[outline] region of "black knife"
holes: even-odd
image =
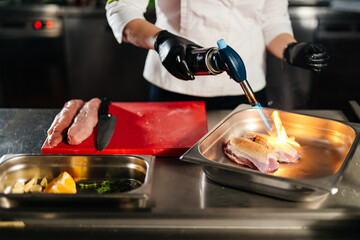
[[[101,99],[101,104],[98,113],[98,121],[97,142],[97,146],[100,151],[104,150],[106,148],[110,141],[113,135],[115,128],[117,117],[112,115],[108,112],[108,108],[110,103],[110,99],[105,97]]]

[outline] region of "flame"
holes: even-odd
[[[277,131],[275,135],[275,133],[270,133],[270,135],[277,138],[277,141],[278,143],[285,142],[297,147],[301,147],[299,143],[295,141],[295,137],[288,137],[285,129],[283,125],[282,124],[278,111],[273,111],[272,115],[271,117],[275,125],[276,131]]]

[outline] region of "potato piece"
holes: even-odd
[[[24,183],[22,182],[16,182],[18,183],[14,184],[13,189],[12,187],[11,193],[24,193]]]
[[[29,192],[31,187],[37,182],[37,178],[33,177],[35,178],[33,178],[25,184],[24,189],[24,191],[25,193]]]
[[[46,177],[45,177],[41,180],[40,185],[45,188],[47,186],[48,182]]]
[[[40,184],[36,184],[30,187],[30,192],[34,193],[35,192],[42,192],[42,186],[38,185]]]

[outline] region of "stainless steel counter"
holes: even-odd
[[[219,185],[207,179],[200,165],[183,162],[176,158],[156,158],[152,191],[152,200],[154,205],[150,209],[132,211],[98,205],[81,208],[74,208],[70,206],[25,207],[9,209],[0,209],[0,233],[4,233],[10,236],[22,238],[22,236],[54,239],[68,237],[80,239],[85,236],[93,239],[106,236],[111,237],[131,237],[131,239],[138,239],[146,237],[152,239],[191,239],[195,238],[216,239],[260,238],[264,239],[269,238],[283,239],[296,238],[309,238],[313,239],[322,238],[331,239],[345,236],[355,238],[359,234],[360,212],[360,152],[358,148],[339,188],[339,192],[335,195],[320,201],[308,203],[298,203],[281,200],[233,189]],[[46,132],[58,110],[54,109],[0,109],[0,154],[15,153],[39,153],[46,136]],[[316,110],[298,112],[341,120],[345,120],[344,116],[340,111]],[[208,111],[208,125],[210,129],[231,111]]]

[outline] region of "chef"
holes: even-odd
[[[238,83],[230,79],[226,73],[218,75],[196,76],[186,61],[189,49],[206,48],[214,47],[219,39],[224,39],[241,57],[245,64],[247,72],[247,79],[254,92],[257,99],[262,105],[266,106],[265,54],[267,49],[273,54],[289,64],[319,72],[326,68],[328,60],[328,54],[322,45],[309,42],[299,43],[294,39],[288,12],[288,0],[156,0],[156,6],[157,20],[155,25],[145,20],[143,15],[149,2],[148,0],[108,0],[106,7],[106,16],[116,38],[119,43],[126,42],[149,50],[145,65],[144,76],[152,85],[150,96],[150,101],[191,101],[198,100],[205,101],[207,109],[233,109],[242,103],[249,103]],[[100,100],[95,98],[88,102],[74,99],[66,103],[62,111],[58,114],[48,132],[49,136],[49,147],[54,146],[63,140],[63,133],[72,123],[67,137],[69,144],[78,144],[89,136],[97,122],[97,114],[100,104]]]
[[[144,16],[149,0],[108,0],[106,7],[106,15],[115,37],[119,43],[126,42],[149,50],[144,69],[143,75],[151,84],[150,101],[175,101],[198,100],[205,101],[208,109],[225,108],[233,109],[241,103],[248,103],[240,86],[225,73],[219,75],[205,76],[194,76],[185,60],[189,49],[214,47],[219,39],[224,39],[242,58],[246,66],[247,78],[259,102],[266,106],[266,94],[265,63],[266,49],[275,56],[292,65],[320,72],[327,67],[329,57],[325,48],[319,44],[308,42],[298,43],[294,38],[288,12],[288,0],[155,0],[157,21],[155,25],[147,21]]]

